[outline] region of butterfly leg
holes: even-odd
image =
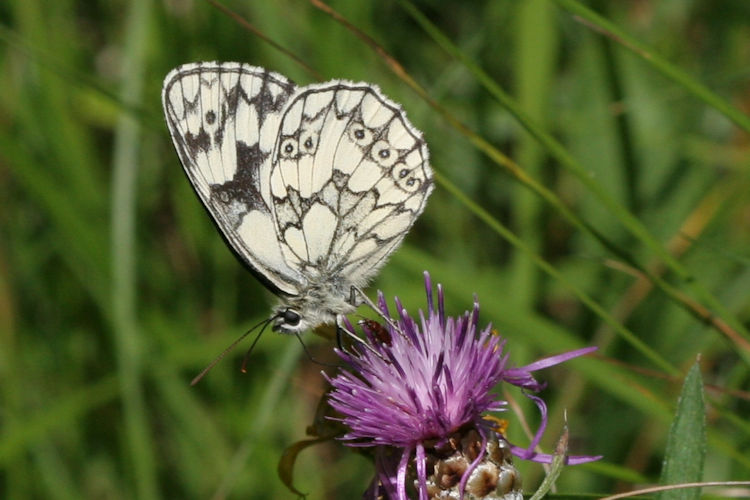
[[[346,327],[343,323],[344,315],[337,315],[336,324],[336,338],[338,347],[341,351],[349,353],[344,347],[342,341],[343,335],[345,334],[370,351],[376,356],[383,359],[382,355],[378,352],[368,343]]]
[[[352,286],[350,290],[350,302],[352,305],[356,305],[355,299],[355,295],[358,294],[362,299],[362,303],[366,304],[374,311],[383,318],[386,322],[393,330],[399,332],[402,336],[403,333],[394,321],[380,310],[374,302],[365,294],[363,290],[356,286]]]
[[[337,317],[336,326],[336,341],[338,349],[344,352],[346,352],[343,345],[342,340],[344,333],[344,328],[340,325],[339,321],[339,317]]]

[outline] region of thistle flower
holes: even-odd
[[[429,274],[425,272],[428,311],[426,315],[419,310],[419,324],[409,316],[399,300],[395,299],[400,319],[391,319],[384,296],[379,294],[378,307],[386,321],[385,325],[370,321],[361,324],[369,345],[349,353],[337,351],[349,366],[331,379],[330,405],[342,415],[340,419],[350,431],[341,438],[351,447],[375,447],[376,476],[365,497],[407,498],[407,477],[416,478],[413,482],[421,500],[430,498],[463,498],[465,492],[472,498],[521,498],[520,476],[513,466],[511,455],[538,462],[549,463],[553,456],[534,452],[547,424],[546,404],[541,398],[527,392],[539,392],[546,385],[535,380],[530,373],[588,353],[597,348],[584,348],[540,360],[523,367],[508,367],[508,356],[504,351],[506,341],[494,332],[489,325],[478,333],[479,305],[475,299],[473,310],[457,318],[445,317],[443,287],[437,286],[437,310],[434,306]],[[541,425],[527,448],[512,446],[494,427],[487,414],[504,411],[508,404],[490,390],[502,381],[520,387],[541,412]],[[601,457],[569,456],[566,463],[575,464],[596,460]]]

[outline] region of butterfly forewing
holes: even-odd
[[[262,236],[276,234],[276,227],[267,179],[271,168],[271,154],[276,142],[281,110],[294,90],[294,85],[282,76],[257,67],[234,63],[198,63],[178,67],[167,76],[163,92],[164,111],[173,141],[190,181],[225,238],[239,257],[253,268],[274,291],[295,295],[304,279],[296,269],[289,266],[276,239]]]

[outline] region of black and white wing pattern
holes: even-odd
[[[257,67],[236,63],[193,63],[176,68],[166,78],[163,91],[163,105],[169,129],[188,178],[227,242],[242,261],[283,301],[274,312],[274,330],[293,333],[322,323],[333,322],[338,314],[350,313],[356,306],[351,289],[365,286],[400,243],[422,210],[433,187],[427,148],[420,132],[410,124],[401,108],[380,93],[374,85],[337,80],[299,88],[282,76]]]

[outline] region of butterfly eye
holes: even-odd
[[[286,309],[282,314],[283,323],[288,326],[294,327],[298,325],[301,319],[300,315],[296,312],[290,309]]]
[[[296,158],[298,151],[298,141],[292,137],[288,137],[282,141],[280,148],[280,156],[283,158]]]
[[[392,166],[398,159],[398,154],[396,150],[390,146],[388,142],[380,140],[373,145],[371,149],[371,158],[375,161],[382,167],[386,168]]]
[[[349,130],[349,135],[353,142],[359,146],[366,146],[370,144],[373,140],[373,136],[372,131],[359,122],[355,122],[350,125]]]

